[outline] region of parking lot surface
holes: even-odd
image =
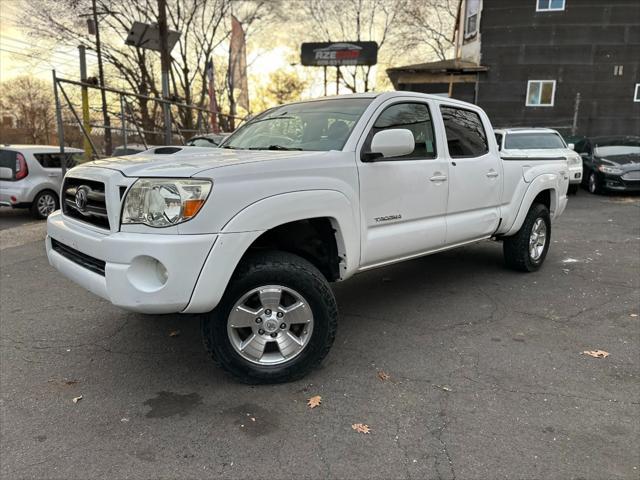
[[[45,260],[41,229],[22,236],[25,225],[6,229],[0,256],[1,276],[0,291],[1,478],[260,478],[570,479],[638,479],[640,468],[640,197],[591,196],[583,192],[571,198],[566,213],[553,227],[551,249],[541,272],[523,275],[504,269],[500,244],[487,242],[369,272],[334,287],[341,313],[337,340],[324,365],[299,382],[274,386],[249,387],[230,380],[210,362],[202,349],[197,318],[177,316],[145,316],[122,311],[58,276]],[[307,408],[307,399],[318,394],[323,398],[319,408]],[[370,434],[356,433],[351,424],[368,424]],[[593,358],[583,351],[608,351],[608,358]]]

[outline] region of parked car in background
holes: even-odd
[[[29,208],[33,216],[38,219],[44,218],[60,207],[59,194],[62,178],[60,146],[26,145],[5,145],[0,148],[0,206],[8,206],[14,208]],[[67,168],[72,168],[77,165],[84,162],[83,150],[65,147],[64,156]]]
[[[230,133],[219,133],[217,134],[208,134],[198,135],[191,138],[186,142],[186,146],[211,147],[218,147],[222,141],[230,135]]]
[[[634,192],[640,192],[640,136],[608,136],[602,137],[585,138],[576,143],[576,152],[581,156],[584,167],[584,178],[583,185],[593,194],[603,193],[607,191]]]
[[[507,128],[495,130],[496,139],[502,156],[513,157],[527,156],[533,158],[541,158],[546,159],[554,157],[565,157],[567,161],[570,181],[568,193],[573,195],[577,192],[583,176],[583,168],[581,156],[574,151],[574,145],[566,142],[556,130],[545,128]]]

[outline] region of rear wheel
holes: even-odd
[[[503,247],[504,258],[507,266],[518,271],[531,272],[538,270],[544,261],[549,248],[551,231],[550,217],[548,208],[542,204],[533,204],[530,209],[521,228],[515,235],[504,238]]]
[[[325,278],[312,264],[298,256],[283,252],[266,252],[251,257],[243,261],[231,281],[220,304],[210,313],[203,316],[201,324],[205,346],[216,363],[233,376],[245,383],[277,383],[294,380],[302,377],[319,364],[327,354],[334,340],[337,326],[337,308],[333,294]]]
[[[46,190],[39,193],[35,198],[31,206],[31,213],[34,218],[39,219],[45,219],[59,207],[58,197],[53,191]]]

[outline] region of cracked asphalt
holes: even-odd
[[[523,275],[504,269],[500,244],[487,242],[366,273],[335,287],[341,314],[337,340],[324,365],[302,381],[278,386],[247,387],[225,377],[203,353],[196,318],[176,316],[145,316],[122,311],[56,275],[45,259],[41,231],[25,225],[5,229],[0,257],[0,412],[0,477],[8,479],[164,478],[525,479],[639,479],[640,467],[640,197],[597,197],[580,192],[553,228],[553,244],[542,271]],[[606,359],[591,358],[581,352],[600,349],[611,353]],[[321,394],[323,405],[310,411],[305,400]],[[350,426],[356,422],[370,425],[370,435],[356,433]],[[388,381],[378,379],[379,369],[391,375]]]

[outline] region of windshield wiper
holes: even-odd
[[[246,149],[251,150],[270,150],[289,151],[300,151],[303,149],[299,148],[287,147],[279,145],[273,144],[266,147],[250,147]]]

